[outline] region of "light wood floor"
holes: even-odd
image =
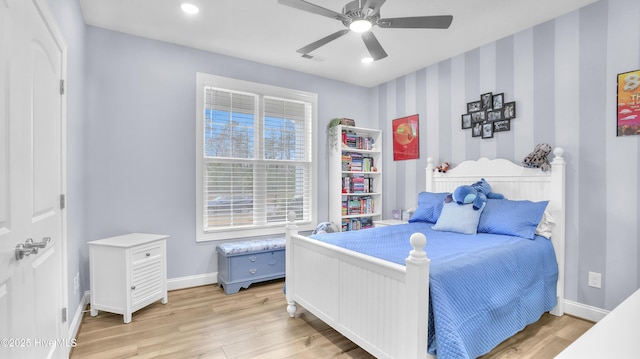
[[[285,299],[282,291],[283,281],[273,281],[254,285],[233,295],[225,295],[222,289],[214,285],[205,286],[169,292],[169,302],[165,306],[158,302],[134,313],[131,324],[123,324],[122,316],[104,312],[95,317],[85,313],[77,338],[77,345],[71,353],[71,359],[92,358],[212,358],[216,359],[239,358],[265,359],[302,358],[374,358],[301,307],[295,319],[289,318],[285,308]],[[481,358],[486,359],[528,358],[542,359],[552,358],[594,324],[571,316],[556,317],[546,314],[540,319]]]

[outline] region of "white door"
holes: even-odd
[[[66,302],[66,282],[64,272],[63,218],[60,207],[60,196],[62,192],[62,97],[60,90],[63,62],[63,48],[60,37],[52,26],[50,12],[40,6],[41,0],[0,0],[0,341],[0,358],[63,358],[68,354],[67,329],[61,312]],[[16,249],[22,247],[23,257]]]

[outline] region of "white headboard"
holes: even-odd
[[[432,158],[427,158],[426,179],[426,190],[430,192],[451,192],[459,186],[472,184],[483,177],[491,186],[493,192],[503,194],[506,198],[514,200],[549,201],[547,209],[556,223],[551,239],[554,246],[559,267],[558,290],[558,304],[552,313],[560,316],[563,312],[564,290],[565,219],[565,171],[566,163],[563,157],[564,152],[563,148],[558,147],[553,150],[554,157],[551,163],[551,170],[544,172],[538,168],[526,168],[505,159],[493,159],[481,158],[476,161],[471,160],[465,161],[445,173],[437,172]]]

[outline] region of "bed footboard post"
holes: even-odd
[[[294,249],[292,236],[298,234],[298,228],[295,222],[296,213],[293,211],[288,212],[288,221],[285,227],[286,236],[285,259],[285,294],[288,305],[287,306],[287,311],[292,319],[295,316],[297,309],[295,301],[293,300],[295,287],[294,288],[293,271],[293,259]]]
[[[405,261],[406,265],[406,312],[404,318],[406,318],[406,322],[404,326],[405,332],[403,336],[404,340],[404,358],[427,358],[427,353],[428,309],[429,287],[429,268],[430,262],[424,249],[427,239],[425,235],[421,233],[415,233],[410,236],[410,241],[413,248],[408,257]]]
[[[564,159],[564,148],[557,147],[553,150],[554,158],[551,163],[552,187],[552,196],[554,205],[552,209],[552,214],[556,220],[556,226],[553,231],[551,239],[554,247],[558,264],[557,303],[556,307],[549,312],[554,315],[559,316],[564,315],[564,287],[565,265],[565,246],[566,236],[565,219],[566,204],[565,189],[566,163]]]

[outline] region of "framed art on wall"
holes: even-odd
[[[396,119],[392,121],[393,149],[393,155],[394,161],[402,160],[417,159],[419,158],[419,120],[418,113],[414,115],[408,116]]]
[[[501,94],[495,94],[492,99],[493,101],[493,110],[498,110],[503,108],[504,98],[504,93],[499,93]]]
[[[617,136],[640,135],[640,70],[623,73],[617,74]]]
[[[493,109],[492,93],[486,93],[481,95],[481,109],[484,110],[489,110]]]
[[[496,121],[493,123],[494,127],[493,131],[496,132],[510,131],[510,121],[512,120],[506,119],[508,120],[504,120]]]
[[[503,113],[503,119],[512,119],[516,117],[516,107],[515,102],[509,102],[504,104]]]
[[[462,124],[461,129],[466,129],[471,128],[471,122],[472,124],[471,118],[471,114],[464,114],[461,116]]]
[[[480,94],[480,101],[467,102],[467,113],[461,115],[461,129],[471,129],[471,137],[479,137],[483,139],[490,139],[494,137],[494,133],[511,131],[511,120],[516,118],[516,106],[515,101],[505,102],[505,96],[503,92],[495,94],[491,92]]]

